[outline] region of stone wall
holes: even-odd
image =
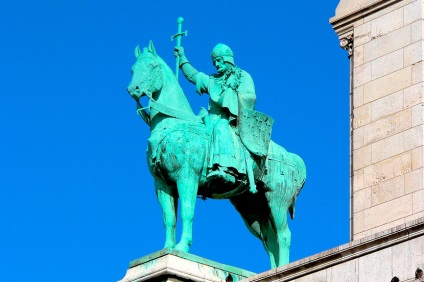
[[[423,281],[421,280],[415,280],[415,272],[417,268],[423,269],[424,265],[424,218],[422,218],[375,234],[318,254],[289,264],[285,266],[256,275],[243,280],[243,282],[269,282],[273,281],[284,282],[353,282],[384,281],[389,282],[394,276],[398,277],[401,281]]]
[[[423,155],[424,136],[423,131],[423,53],[424,49],[423,24],[423,0],[375,1],[365,9],[351,12],[348,16],[334,17],[331,21],[343,44],[353,55],[351,59],[351,200],[351,239],[355,240],[412,220],[424,216]],[[349,1],[354,4],[359,1]]]

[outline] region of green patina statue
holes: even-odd
[[[207,178],[212,181],[214,178],[219,179],[225,184],[234,184],[237,179],[241,179],[241,174],[252,176],[250,183],[250,190],[253,194],[257,192],[253,174],[251,158],[243,154],[247,152],[243,147],[237,134],[239,119],[239,113],[244,109],[254,109],[256,98],[253,80],[249,74],[235,66],[233,52],[229,47],[223,44],[218,44],[213,50],[211,56],[213,63],[216,68],[218,73],[210,76],[198,71],[190,64],[185,55],[182,47],[175,47],[175,55],[179,58],[180,66],[185,76],[188,80],[196,85],[196,91],[200,94],[206,93],[210,94],[209,107],[209,115],[206,121],[213,128],[212,132],[210,148],[210,160],[208,164],[208,168],[209,172]]]
[[[188,61],[179,42],[173,53],[177,56],[177,63],[186,78],[195,85],[198,93],[210,94],[209,111],[202,109],[199,115],[194,114],[175,75],[169,67],[157,54],[151,41],[149,46],[141,51],[138,45],[135,51],[136,62],[132,68],[133,77],[128,89],[129,94],[136,100],[138,113],[150,127],[151,133],[148,142],[147,160],[150,171],[154,178],[157,197],[162,209],[166,233],[165,248],[174,248],[187,253],[192,243],[192,228],[196,199],[198,195],[204,198],[229,199],[243,219],[250,232],[261,240],[270,258],[272,268],[287,264],[289,260],[289,252],[291,235],[287,223],[287,211],[294,219],[295,201],[305,182],[306,176],[306,168],[301,158],[271,141],[270,137],[273,120],[269,117],[254,110],[256,97],[253,81],[248,73],[235,66],[233,53],[229,47],[220,43],[212,50],[212,59],[218,73],[210,76],[196,70]],[[176,241],[176,221],[178,198],[181,206],[182,233],[180,241]],[[139,101],[142,96],[147,96],[149,100],[148,107],[143,108]]]

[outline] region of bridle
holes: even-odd
[[[151,119],[150,115],[151,109],[153,109],[162,114],[179,119],[191,122],[199,123],[203,123],[202,119],[199,117],[181,110],[178,108],[174,108],[157,101],[153,97],[153,93],[149,90],[152,89],[155,82],[154,78],[159,76],[159,72],[161,69],[158,64],[157,66],[154,66],[150,76],[149,76],[147,85],[145,90],[141,89],[139,92],[141,93],[140,98],[144,95],[148,97],[149,103],[147,107],[143,107],[139,99],[135,99],[137,103],[137,112],[144,121],[150,126],[151,124]]]

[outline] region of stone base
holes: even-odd
[[[422,279],[416,280],[414,279],[416,268],[424,269],[424,218],[415,220],[349,243],[269,271],[264,272],[246,279],[242,282],[266,282],[275,281],[282,282],[286,281],[297,282],[307,282],[311,281],[330,282],[350,281],[348,282],[390,281],[395,275],[402,281],[423,281]]]
[[[242,280],[256,274],[245,270],[215,262],[201,257],[171,249],[165,249],[135,260],[131,262],[124,278],[118,282],[158,281],[181,282],[191,281],[200,282],[212,282],[225,281],[234,282]]]
[[[193,255],[169,249],[165,249],[131,262],[126,274],[120,282],[153,281],[186,282],[190,281],[199,282],[212,282],[223,281],[234,282],[242,280],[242,282],[307,282],[311,281],[330,282],[350,281],[348,282],[389,281],[396,275],[402,282],[417,281],[424,281],[420,279],[413,279],[417,268],[424,269],[424,217],[343,245],[272,270],[257,274],[244,270],[212,261]]]

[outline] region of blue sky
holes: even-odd
[[[349,65],[346,52],[339,47],[339,41],[327,20],[334,15],[338,1],[229,1],[225,4],[215,1],[18,1],[0,3],[0,198],[0,273],[3,281],[116,281],[123,277],[130,261],[161,249],[164,242],[164,230],[160,208],[155,197],[153,182],[146,165],[145,153],[149,129],[135,113],[135,103],[125,91],[131,79],[131,66],[135,61],[133,50],[136,45],[145,46],[152,39],[159,55],[173,68],[175,63],[170,38],[177,30],[176,19],[181,16],[185,18],[183,29],[188,29],[188,36],[181,40],[188,58],[196,68],[207,73],[215,72],[210,60],[210,51],[219,42],[227,44],[234,50],[236,64],[251,74],[256,85],[257,109],[275,118],[272,140],[304,158],[307,168],[307,182],[298,199],[295,220],[288,222],[292,232],[291,262],[348,242],[349,238]],[[235,209],[225,200],[197,200],[192,254],[255,272],[269,270],[269,261],[260,241],[249,233]],[[195,87],[180,77],[180,82],[195,112],[206,106],[208,97],[195,94]]]

